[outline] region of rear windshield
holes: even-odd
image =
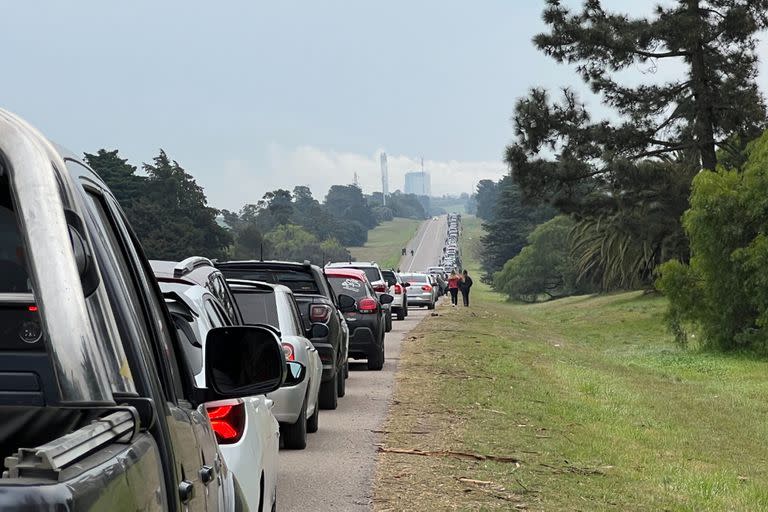
[[[345,294],[357,299],[363,298],[369,296],[364,282],[354,278],[338,277],[328,276],[328,279],[333,290],[336,295]]]
[[[11,198],[8,177],[0,165],[0,293],[29,293],[31,289],[27,273],[23,241],[18,226]]]
[[[284,285],[291,289],[294,293],[319,294],[320,291],[311,273],[301,271],[285,270],[275,271],[277,270],[257,269],[252,270],[244,269],[233,269],[223,268],[222,271],[227,278],[231,278],[280,284]]]
[[[404,281],[411,283],[427,283],[429,278],[425,275],[404,274],[401,276]]]
[[[388,285],[393,285],[397,283],[397,280],[394,272],[390,271],[382,271],[382,274]]]
[[[264,324],[272,326],[279,329],[280,325],[276,302],[275,293],[267,291],[245,290],[240,290],[236,288],[232,290],[241,313],[246,324]]]
[[[358,267],[350,266],[344,268],[350,268],[359,270],[363,271],[366,275],[369,281],[373,283],[373,282],[382,280],[382,277],[380,271],[377,267]]]

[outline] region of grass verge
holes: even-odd
[[[407,245],[416,233],[422,221],[402,218],[397,218],[393,220],[382,223],[368,233],[368,242],[362,247],[351,247],[350,252],[357,261],[377,261],[381,268],[396,268],[401,258],[401,249]]]
[[[476,280],[472,309],[441,307],[404,342],[395,394],[386,425],[383,447],[428,450],[432,455],[380,453],[373,507],[379,511],[480,510],[573,510],[768,511],[768,422],[764,421],[768,412],[768,362],[757,357],[687,351],[676,347],[663,325],[664,298],[636,293],[570,298],[538,305],[508,304]],[[450,451],[514,457],[519,463],[469,459],[444,453]],[[465,222],[464,255],[474,269],[468,238],[478,235],[479,226],[470,219]]]

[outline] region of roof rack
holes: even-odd
[[[214,264],[210,259],[199,256],[193,256],[183,260],[176,265],[173,270],[173,278],[180,278],[198,268],[206,266],[214,267]]]

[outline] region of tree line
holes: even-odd
[[[570,9],[558,0],[547,0],[542,15],[547,30],[533,38],[534,45],[547,57],[571,66],[612,115],[598,119],[576,92],[567,87],[556,93],[536,86],[516,102],[512,118],[515,135],[504,156],[511,173],[498,182],[481,181],[474,195],[478,215],[485,222],[484,257],[485,278],[514,299],[532,301],[578,293],[634,289],[659,289],[670,299],[669,323],[682,342],[695,332],[706,345],[724,349],[765,346],[768,341],[768,287],[764,286],[763,262],[768,263],[768,209],[764,193],[768,180],[768,120],[764,98],[757,85],[757,35],[768,27],[767,0],[680,0],[656,6],[651,16],[637,17],[605,9],[600,0],[586,0],[581,9]],[[679,79],[663,80],[656,73],[664,65],[681,71]],[[626,71],[641,70],[640,84]]]
[[[366,196],[356,185],[333,185],[322,202],[314,198],[309,186],[295,186],[292,190],[280,189],[266,192],[257,202],[246,204],[237,211],[219,210],[209,206],[203,189],[188,172],[162,150],[151,162],[141,165],[141,170],[120,156],[118,150],[102,149],[93,154],[86,153],[84,159],[106,182],[120,203],[150,258],[155,259],[178,260],[191,255],[202,255],[219,259],[273,259],[297,261],[309,260],[319,265],[330,260],[340,261],[352,259],[347,247],[365,245],[369,231],[382,222],[398,217],[425,219],[428,212],[428,199],[397,191],[386,198],[386,206],[380,192]]]

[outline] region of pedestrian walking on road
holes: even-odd
[[[459,288],[461,292],[464,306],[469,308],[469,298],[470,290],[473,284],[473,280],[469,275],[467,270],[464,270],[461,279],[459,283]]]
[[[448,287],[451,297],[452,307],[456,307],[458,300],[459,284],[461,277],[453,270],[448,279]]]

